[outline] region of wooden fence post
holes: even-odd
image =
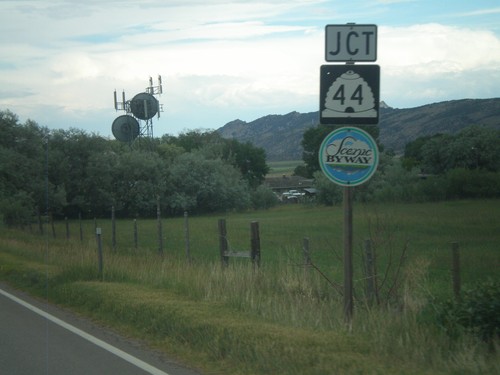
[[[379,303],[378,294],[377,278],[376,263],[376,257],[372,246],[372,242],[370,239],[366,239],[364,243],[365,255],[365,266],[366,288],[366,292],[369,304],[373,304],[374,300],[377,304]]]
[[[219,244],[221,259],[221,264],[223,268],[228,266],[229,264],[229,258],[226,254],[226,253],[228,249],[227,237],[226,224],[226,220],[224,219],[218,219]]]
[[[460,299],[461,288],[460,267],[459,242],[451,242],[452,258],[452,279],[454,296],[456,300]]]
[[[158,239],[158,250],[161,255],[163,255],[163,243],[162,226],[161,215],[160,198],[158,194],[157,199],[157,219]]]
[[[138,234],[137,219],[134,219],[134,230],[133,228],[134,234],[134,247],[136,251],[138,248]]]
[[[96,228],[96,235],[98,250],[98,275],[100,280],[102,281],[103,279],[103,262],[102,245],[101,232],[101,228]]]
[[[70,238],[70,233],[69,222],[67,217],[65,217],[65,221],[66,235],[66,240],[69,240]]]
[[[56,238],[56,233],[55,226],[52,213],[49,214],[49,215],[52,231],[53,238]]]
[[[82,216],[80,212],[78,216],[79,224],[79,230],[80,238],[80,242],[83,243],[83,231]]]
[[[261,252],[260,243],[259,223],[257,221],[253,221],[252,223],[251,221],[251,257],[254,269],[254,271],[256,267],[260,267]]]
[[[38,222],[39,231],[40,235],[43,235],[44,233],[42,217],[40,212],[39,208],[37,208],[37,212]]]
[[[304,239],[303,237],[303,248],[304,268],[304,279],[306,279],[308,275],[310,266],[312,262],[311,261],[309,245],[309,238],[305,237]]]
[[[189,228],[188,212],[186,211],[184,211],[184,226],[185,240],[185,244],[186,258],[189,264],[191,263],[190,248]]]
[[[116,249],[116,226],[115,213],[115,209],[114,204],[111,209],[112,230],[112,248],[114,252]]]

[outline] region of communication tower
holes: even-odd
[[[156,96],[161,96],[162,92],[162,82],[160,74],[158,77],[158,85],[154,86],[152,77],[149,78],[149,85],[144,92],[136,94],[131,100],[126,100],[125,91],[122,92],[122,100],[118,102],[116,89],[114,92],[114,106],[116,111],[124,111],[126,115],[121,115],[114,120],[112,126],[112,132],[115,138],[122,142],[127,142],[131,144],[135,139],[143,137],[152,140],[153,136],[153,119],[156,115],[160,119],[160,114],[163,110],[163,106],[159,102]]]

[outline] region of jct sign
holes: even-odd
[[[359,62],[376,61],[377,57],[377,25],[372,25],[344,24],[346,25],[326,25],[326,39],[325,60],[328,62]]]

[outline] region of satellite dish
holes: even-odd
[[[131,116],[127,115],[123,115],[118,117],[113,121],[112,128],[112,133],[116,139],[122,142],[130,142],[134,140],[138,136],[140,132],[140,128],[139,124],[137,120]]]
[[[134,96],[130,103],[130,109],[134,116],[142,120],[147,120],[152,118],[158,113],[159,105],[157,99],[152,95],[148,93],[141,93]]]

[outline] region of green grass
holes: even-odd
[[[304,162],[301,160],[293,160],[291,161],[276,161],[267,163],[270,168],[270,172],[266,175],[269,177],[280,177],[283,175],[293,175],[295,168],[300,165],[304,165]]]
[[[500,371],[499,358],[473,337],[465,336],[452,339],[437,328],[430,312],[434,297],[443,300],[452,296],[450,242],[460,242],[463,285],[467,287],[487,278],[498,279],[498,259],[500,200],[417,204],[371,205],[354,204],[354,253],[356,308],[351,330],[343,322],[342,297],[331,284],[342,285],[342,208],[301,205],[280,206],[271,210],[196,217],[189,218],[189,227],[192,263],[185,261],[184,217],[162,219],[164,255],[158,255],[156,220],[138,220],[139,248],[133,248],[133,220],[118,220],[117,225],[117,247],[111,249],[111,220],[98,220],[104,244],[104,281],[98,281],[94,221],[83,222],[84,241],[80,244],[78,222],[70,222],[71,239],[65,240],[65,223],[56,223],[56,239],[48,232],[42,235],[3,229],[0,238],[0,279],[85,314],[100,322],[147,341],[152,345],[210,373],[243,374],[492,374]],[[377,263],[380,276],[402,274],[398,290],[388,306],[368,308],[363,299],[362,251],[365,238],[371,238],[377,251]],[[259,220],[262,255],[261,268],[254,272],[249,260],[231,258],[229,267],[222,270],[219,258],[217,220],[226,217],[230,249],[241,251],[250,249],[250,221]],[[321,273],[303,267],[302,244],[304,236],[309,238],[313,263]],[[399,270],[394,265],[405,247],[407,251],[403,267]]]

